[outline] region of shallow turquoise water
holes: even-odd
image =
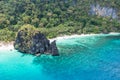
[[[113,34],[106,35],[100,34],[102,35],[88,36],[81,37],[66,39],[57,41],[57,45],[59,49],[60,55],[59,57],[53,57],[49,55],[43,55],[39,57],[35,57],[30,55],[24,55],[21,53],[15,50],[9,51],[11,50],[4,51],[0,51],[0,80],[120,80],[120,34],[113,35]]]

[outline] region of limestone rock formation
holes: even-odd
[[[15,49],[21,52],[35,55],[38,54],[42,54],[49,53],[54,56],[58,56],[59,54],[58,55],[58,50],[56,45],[56,41],[53,41],[50,45],[50,41],[46,38],[46,36],[35,29],[29,25],[28,25],[26,26],[25,26],[21,29],[19,30],[17,35],[16,38],[14,45]]]
[[[51,52],[53,56],[59,56],[57,47],[56,46],[56,41],[52,41],[54,42],[51,42],[49,50],[50,50],[50,54]]]

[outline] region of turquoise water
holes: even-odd
[[[56,57],[53,57],[49,55],[43,55],[39,57],[37,57],[29,55],[24,55],[19,52],[15,50],[9,51],[11,50],[1,51],[0,52],[0,80],[120,80],[120,34],[114,34],[116,35],[111,34],[107,35],[109,34],[104,35],[103,34],[99,35],[89,36],[85,36],[74,38],[66,39],[62,40],[58,40],[57,43],[58,49],[59,47],[60,56]]]

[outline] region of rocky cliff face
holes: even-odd
[[[91,10],[90,8],[90,14],[95,15],[97,15],[105,17],[110,17],[114,19],[118,18],[116,9],[114,8],[107,7],[103,7],[98,4],[94,4],[96,5],[92,5],[90,6]]]
[[[43,54],[48,53],[54,55],[52,56],[56,56],[60,55],[58,54],[58,50],[56,45],[56,41],[53,41],[50,45],[50,41],[46,38],[44,34],[43,34],[38,31],[36,32],[32,31],[34,32],[29,32],[28,28],[23,29],[25,30],[20,30],[17,35],[14,45],[15,49],[21,52],[35,55],[38,54]]]

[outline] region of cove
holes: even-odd
[[[65,39],[59,40],[57,40],[57,46],[59,50],[60,56],[56,56],[44,55],[36,57],[31,55],[24,55],[21,53],[15,50],[9,51],[11,50],[1,50],[0,53],[0,80],[119,80],[120,78],[120,34],[98,34],[100,35],[83,36]]]

